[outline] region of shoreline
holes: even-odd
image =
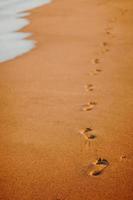
[[[1,99],[0,105],[1,115],[1,143],[0,147],[1,167],[0,176],[2,180],[0,184],[0,199],[5,200],[18,200],[21,196],[21,200],[92,200],[107,200],[132,200],[133,196],[132,187],[133,182],[132,175],[132,127],[132,99],[133,95],[132,66],[132,4],[129,0],[127,2],[103,1],[82,2],[73,0],[70,3],[64,0],[60,2],[56,0],[51,4],[35,9],[28,18],[32,20],[29,26],[23,29],[24,32],[32,32],[34,39],[38,42],[37,47],[28,53],[11,61],[5,63],[1,63],[0,73]],[[106,159],[109,164],[98,177],[90,176],[90,168],[98,158]],[[91,129],[96,138],[92,140],[86,141],[84,135],[84,131],[87,127]]]
[[[7,2],[0,2],[0,11],[1,9],[0,18],[0,24],[1,22],[0,29],[0,44],[1,42],[0,51],[0,63],[1,63],[12,60],[18,57],[19,56],[23,55],[27,52],[30,52],[34,47],[35,49],[35,41],[27,39],[29,38],[31,33],[25,33],[20,31],[22,30],[29,25],[30,21],[25,17],[31,13],[27,13],[34,8],[40,7],[41,6],[50,3],[50,1],[48,0],[43,0],[33,1],[35,0],[23,1],[19,0],[19,2],[13,2],[15,1]]]

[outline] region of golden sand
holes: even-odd
[[[132,137],[133,133],[133,114],[132,110],[133,102],[133,62],[132,58],[133,52],[132,42],[133,28],[132,24],[133,18],[133,4],[131,0],[93,0],[89,1],[85,0],[56,0],[51,4],[32,11],[32,23],[26,30],[34,32],[34,37],[38,42],[36,49],[29,53],[12,61],[0,65],[0,114],[1,126],[0,131],[1,135],[0,146],[0,200],[116,200],[133,200],[133,166],[132,156],[133,150],[133,142]],[[91,172],[88,173],[88,168],[95,160],[100,158],[107,160],[108,164],[104,170],[96,176],[90,176]],[[88,144],[79,132],[79,131],[88,127],[92,128],[96,136],[95,140],[89,140]],[[96,102],[93,109],[86,113],[81,109],[83,105],[88,105],[88,102]],[[91,84],[94,86],[92,91],[86,91],[85,86]]]

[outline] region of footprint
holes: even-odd
[[[95,162],[90,164],[90,166],[88,166],[87,174],[93,176],[97,176],[101,174],[109,164],[109,163],[106,159],[98,158]]]
[[[96,58],[92,60],[92,63],[95,64],[99,64],[100,62],[101,61],[97,58]]]
[[[105,29],[105,33],[109,36],[110,35],[112,35],[113,28],[114,27],[110,26]]]
[[[96,69],[93,73],[93,75],[97,75],[101,72],[103,71],[100,69]]]
[[[89,84],[85,85],[85,90],[88,91],[93,91],[94,89],[93,85],[92,84]]]
[[[82,110],[85,111],[90,111],[91,110],[95,107],[96,103],[97,102],[89,102],[89,103],[82,106]]]
[[[108,52],[110,51],[109,47],[108,49],[109,45],[107,42],[103,42],[102,45],[104,48],[102,51],[103,53]]]
[[[102,70],[100,69],[96,69],[96,72],[102,72]]]
[[[120,161],[126,160],[127,158],[127,156],[125,155],[121,155],[120,157]]]
[[[106,48],[105,51],[105,52],[109,52],[111,50]]]
[[[121,9],[120,11],[121,15],[125,15],[128,11],[128,9]]]
[[[108,35],[111,35],[111,32],[110,31],[106,31],[107,36]]]
[[[98,75],[100,71],[101,73],[102,71],[102,69],[98,69],[97,67],[97,69],[93,71],[88,73],[88,75]]]
[[[88,141],[89,140],[97,138],[96,137],[96,135],[92,133],[93,129],[91,128],[84,128],[86,129],[82,129],[78,132],[84,137],[84,139]]]
[[[107,42],[103,42],[102,44],[105,48],[106,46],[107,48],[108,44]]]

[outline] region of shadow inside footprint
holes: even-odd
[[[89,128],[85,128],[85,129],[80,130],[80,134],[84,137],[85,140],[95,139],[96,137],[96,135],[92,133],[93,129]]]
[[[103,42],[102,44],[104,47],[108,46],[108,43],[107,42]]]
[[[121,155],[120,157],[120,161],[126,160],[127,158],[127,156],[125,155]]]
[[[85,85],[85,90],[88,91],[93,91],[94,89],[93,85],[92,84],[89,84]]]
[[[100,62],[101,61],[97,58],[96,58],[92,60],[92,63],[95,64],[99,64]]]
[[[89,102],[89,103],[82,106],[82,110],[85,111],[90,111],[91,110],[95,107],[96,103],[97,102]]]
[[[102,72],[102,70],[100,69],[96,69],[96,72]]]
[[[98,69],[96,69],[91,72],[90,71],[88,75],[98,75],[101,71],[102,73],[102,69],[96,68]],[[89,87],[92,88],[93,90],[93,87]],[[90,83],[90,85],[91,85],[91,84]]]
[[[93,163],[89,165],[91,166],[88,166],[88,169],[87,174],[93,176],[97,176],[101,174],[109,164],[109,162],[105,159],[100,158],[98,159]]]

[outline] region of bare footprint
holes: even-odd
[[[78,132],[84,137],[84,139],[88,141],[89,140],[97,138],[96,137],[96,135],[92,133],[93,129],[91,128],[84,128],[86,129],[82,129]]]
[[[88,84],[86,86],[85,84],[85,89],[88,93],[88,91],[93,91],[94,89],[93,85],[92,84]]]
[[[123,155],[120,156],[120,161],[126,160],[127,158],[127,156],[123,154]]]
[[[89,102],[89,103],[82,106],[82,110],[85,111],[90,111],[91,110],[95,107],[96,103],[97,102]]]
[[[90,164],[88,167],[87,174],[93,176],[97,176],[101,174],[109,164],[109,163],[106,159],[98,158],[95,162]]]
[[[105,30],[106,35],[111,36],[112,36],[113,27],[111,26],[112,27],[107,27]]]
[[[111,32],[110,31],[106,31],[107,36],[108,35],[111,35]]]
[[[101,71],[102,73],[102,70],[97,68],[93,73],[93,75],[98,75]]]
[[[106,47],[105,52],[109,52],[111,50],[107,48]]]
[[[98,75],[100,71],[101,73],[102,71],[103,70],[98,68],[96,69],[95,70],[88,73],[88,75]]]
[[[107,31],[105,32],[108,37],[115,38],[115,36],[112,31]]]
[[[102,44],[105,48],[106,46],[107,48],[108,44],[107,42],[103,42]]]
[[[99,64],[100,63],[100,59],[96,58],[92,60],[92,63],[95,64]]]
[[[128,9],[121,9],[120,11],[121,15],[125,15],[128,11]]]
[[[96,72],[102,72],[102,70],[100,69],[96,69]]]

